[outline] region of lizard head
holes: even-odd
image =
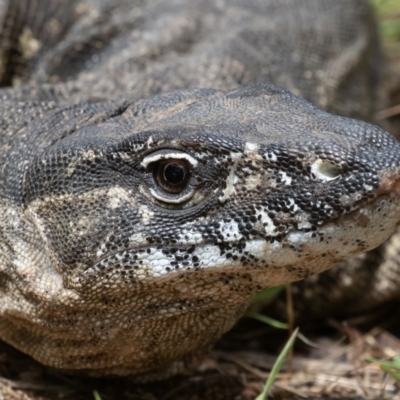
[[[287,282],[318,271],[355,254],[375,247],[390,235],[398,223],[400,146],[392,137],[381,129],[366,123],[328,114],[283,90],[266,84],[225,92],[205,90],[183,92],[155,97],[127,105],[122,113],[95,124],[89,124],[42,151],[33,160],[24,177],[24,198],[49,246],[55,264],[60,271],[79,270],[83,275],[91,271],[115,274],[117,280],[130,276],[133,281],[164,276],[189,270],[236,268],[250,271],[254,268],[273,269],[276,276],[289,267],[299,275],[288,274]],[[261,286],[282,283],[271,276]]]
[[[84,343],[79,353],[67,357],[54,345],[56,366],[67,368],[108,368],[124,366],[137,373],[165,365],[211,343],[232,325],[257,290],[301,279],[378,245],[394,231],[400,219],[400,145],[386,132],[369,124],[331,115],[319,110],[296,96],[270,85],[256,85],[227,92],[208,90],[182,91],[132,102],[88,105],[59,112],[51,111],[52,127],[58,124],[59,138],[44,146],[37,146],[23,173],[21,186],[24,214],[31,222],[41,240],[34,253],[36,258],[22,254],[19,264],[28,262],[39,278],[33,291],[42,298],[38,318],[53,332],[68,331],[68,339]],[[99,120],[94,118],[111,107],[118,109]],[[43,327],[48,348],[52,334]],[[65,117],[78,119],[71,125],[65,124]],[[152,353],[157,354],[152,365],[147,362]],[[56,308],[61,318],[53,316]]]

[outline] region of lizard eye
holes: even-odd
[[[146,157],[141,164],[149,173],[149,192],[154,198],[165,203],[179,204],[185,202],[191,198],[195,192],[197,180],[193,177],[193,172],[197,166],[198,162],[195,158],[184,152],[168,150],[162,150]]]
[[[183,190],[186,185],[187,181],[189,177],[189,168],[184,160],[163,160],[158,162],[154,170],[154,177],[159,186],[167,192],[172,193],[179,193]]]

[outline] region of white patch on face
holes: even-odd
[[[147,141],[146,144],[148,148],[152,145],[154,141],[153,142],[153,138],[154,137],[150,136]]]
[[[243,156],[243,154],[241,153],[234,152],[230,152],[230,157],[232,161],[233,162],[237,162],[241,160]]]
[[[109,204],[109,206],[111,209],[115,209],[119,207],[120,203],[120,199],[118,198],[111,198]]]
[[[196,244],[200,243],[204,240],[201,233],[197,231],[192,231],[185,229],[184,228],[179,236],[180,243],[187,244]]]
[[[252,153],[258,151],[259,147],[259,145],[254,143],[248,142],[246,142],[245,145],[245,153]]]
[[[310,229],[311,227],[311,223],[305,218],[307,218],[303,213],[301,222],[298,223],[298,228],[301,229]]]
[[[220,229],[220,230],[225,242],[233,241],[237,241],[241,239],[242,237],[241,233],[239,231],[239,227],[237,222],[233,220],[232,220],[228,223],[224,223]]]
[[[299,208],[295,202],[293,198],[289,198],[288,201],[289,199],[289,208],[292,207],[293,207],[293,211],[295,212],[299,210]]]
[[[258,211],[257,215],[257,219],[260,218],[259,220],[263,225],[264,230],[266,235],[271,236],[273,236],[277,234],[276,229],[276,227],[266,211],[262,210],[263,211]]]
[[[90,149],[85,152],[81,154],[80,158],[84,160],[89,160],[93,161],[96,157],[98,155],[104,155],[101,153],[97,154],[91,149]]]
[[[311,232],[297,231],[293,231],[288,233],[287,238],[289,243],[293,245],[297,245],[302,243],[306,243],[310,241],[312,233]]]
[[[249,161],[254,162],[261,162],[263,161],[263,157],[259,153],[259,145],[255,143],[247,142],[245,144],[244,153],[247,157]]]
[[[292,178],[285,173],[286,172],[280,171],[279,170],[279,174],[281,175],[281,178],[284,184],[286,185],[290,185],[292,181]]]
[[[154,216],[154,212],[149,209],[146,205],[141,205],[138,210],[138,212],[141,217],[141,221],[142,223],[146,223]]]
[[[117,187],[113,187],[108,190],[107,195],[109,199],[109,203],[108,204],[111,209],[115,209],[119,207],[121,202],[122,201],[126,201],[130,203],[132,203],[132,199],[133,199],[129,192],[124,189],[120,187],[116,186]]]
[[[157,250],[153,248],[151,248],[151,252],[143,259],[146,265],[147,264],[153,272],[153,276],[158,276],[166,274],[169,271],[165,268],[170,266],[170,262],[160,250]]]
[[[244,183],[245,187],[249,190],[254,190],[257,186],[261,184],[261,178],[260,174],[255,174],[257,175],[251,175],[247,176]]]
[[[223,202],[227,200],[233,195],[237,192],[236,191],[235,185],[237,184],[238,180],[236,173],[239,161],[242,157],[242,153],[230,153],[232,164],[227,177],[227,183],[226,187],[223,192],[223,195],[219,197],[219,201]]]
[[[102,244],[99,249],[98,249],[96,253],[96,257],[100,258],[101,257],[107,252],[106,246],[103,244]]]

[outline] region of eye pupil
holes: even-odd
[[[182,165],[173,163],[168,165],[164,168],[164,178],[169,184],[176,185],[180,184],[184,179],[185,177],[185,169]]]

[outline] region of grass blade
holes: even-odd
[[[249,314],[248,317],[252,318],[276,328],[281,329],[288,329],[289,325],[286,323],[279,321],[275,319],[259,313],[252,313],[254,314]]]
[[[278,374],[283,364],[293,345],[297,335],[299,328],[296,328],[283,349],[279,355],[270,373],[266,383],[262,392],[255,400],[267,400],[268,393],[274,382],[276,377]]]
[[[394,379],[400,382],[400,356],[398,356],[394,357],[392,361],[382,360],[370,356],[365,358],[366,360],[370,362],[377,363],[382,370],[389,375]]]
[[[97,390],[93,391],[94,400],[102,400],[102,399],[98,392],[96,391]]]

